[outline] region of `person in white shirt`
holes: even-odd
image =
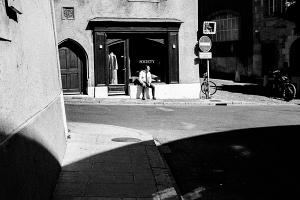
[[[148,87],[152,89],[152,94],[153,100],[156,100],[155,95],[155,87],[152,83],[152,77],[150,71],[150,66],[146,65],[144,70],[140,71],[139,76],[138,83],[141,87],[142,85],[142,99],[145,100],[145,91],[146,87]]]

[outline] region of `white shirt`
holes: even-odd
[[[147,74],[145,70],[141,70],[143,71],[140,71],[139,75],[139,79],[141,82],[145,82],[150,84],[152,82],[151,73],[149,72],[147,72]]]

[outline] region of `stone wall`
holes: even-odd
[[[199,38],[202,34],[202,29],[203,21],[207,21],[214,20],[214,17],[226,13],[232,14],[239,18],[239,39],[234,41],[228,40],[217,41],[213,41],[212,46],[212,50],[213,56],[210,67],[212,77],[228,79],[238,81],[240,81],[241,77],[248,79],[256,75],[256,69],[252,68],[253,52],[253,37],[252,30],[253,32],[252,6],[253,0],[242,1],[236,0],[218,1],[220,0],[203,0],[199,2]]]
[[[278,57],[276,61],[276,67],[283,68],[285,64],[289,65],[289,51],[288,49],[291,42],[291,38],[295,38],[294,33],[295,24],[291,21],[285,20],[283,16],[267,16],[264,14],[266,5],[263,4],[262,0],[255,0],[253,5],[255,12],[253,17],[254,25],[255,41],[254,45],[262,47],[262,45],[267,44],[274,44],[278,53]],[[263,68],[266,67],[262,61],[260,61],[260,67],[263,75]],[[262,53],[261,51],[257,53],[260,55],[260,59],[264,59],[263,51]],[[271,67],[273,66],[268,66]]]

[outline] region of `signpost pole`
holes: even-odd
[[[200,89],[199,94],[199,98],[202,99],[202,95],[201,86],[201,79],[200,66],[200,62],[199,65],[199,79]],[[199,56],[198,55],[198,57],[199,57]]]
[[[210,93],[209,88],[210,90],[209,83],[209,76],[210,78],[209,73],[209,59],[207,59],[207,91],[206,98],[209,99],[210,97]]]
[[[212,59],[212,53],[208,51],[210,51],[212,44],[211,39],[207,36],[202,36],[199,40],[199,46],[201,51],[199,55],[200,59],[206,59],[207,61],[207,90],[205,96],[206,94],[206,99],[209,99],[210,97],[210,93],[209,88],[210,90],[209,83],[209,59]],[[207,34],[211,35],[216,34],[216,22],[214,21],[204,21],[203,24],[203,34]]]

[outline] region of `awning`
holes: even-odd
[[[117,22],[126,23],[130,23],[134,22],[135,23],[180,23],[178,24],[183,23],[183,22],[177,19],[169,18],[126,18],[108,17],[97,17],[90,20],[88,21],[91,22]]]
[[[181,24],[183,22],[177,19],[171,18],[128,18],[108,17],[97,17],[90,20],[89,20],[87,29],[93,29],[96,27],[132,27],[130,28],[139,27],[175,27],[179,28]]]

